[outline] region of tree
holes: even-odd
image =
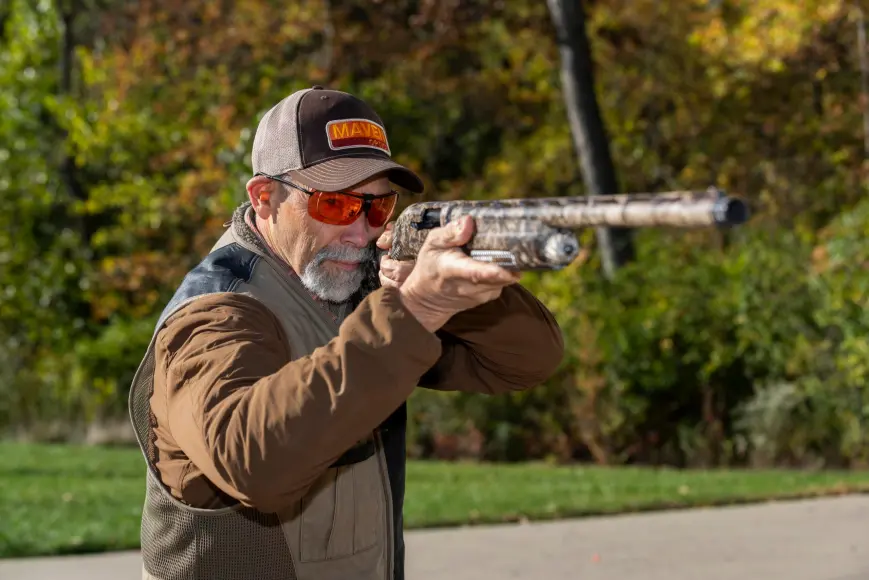
[[[615,169],[610,152],[608,135],[598,105],[594,84],[593,66],[582,1],[572,0],[547,0],[555,30],[561,58],[561,73],[562,89],[575,146],[578,154],[587,195],[616,194],[619,190]],[[634,258],[633,240],[630,230],[625,228],[598,228],[597,235],[605,274],[610,278],[616,269]]]

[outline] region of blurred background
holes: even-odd
[[[566,356],[556,377],[525,393],[495,398],[419,391],[410,400],[408,525],[510,519],[861,488],[868,483],[869,267],[867,177],[869,150],[869,73],[862,2],[843,0],[588,0],[581,2],[446,0],[193,1],[147,0],[1,0],[0,5],[0,427],[5,437],[0,557],[136,547],[145,472],[126,417],[126,393],[161,310],[186,272],[206,254],[245,193],[253,134],[260,116],[288,93],[317,84],[354,93],[369,102],[384,119],[394,157],[426,177],[426,199],[515,198],[720,188],[751,203],[752,222],[735,230],[582,232],[583,253],[564,271],[525,275],[523,281],[556,315],[566,340]],[[40,508],[56,526],[27,524]],[[450,485],[475,490],[457,498]]]

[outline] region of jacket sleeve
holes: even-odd
[[[419,386],[433,389],[494,394],[527,389],[539,385],[556,371],[564,355],[564,344],[560,327],[551,312],[526,289],[518,283],[505,288],[498,299],[455,315],[437,334],[442,344],[442,354],[437,362],[422,378]]]
[[[201,297],[172,316],[158,334],[157,371],[164,373],[167,430],[180,448],[214,485],[243,504],[265,511],[277,511],[301,497],[318,476],[345,451],[364,438],[406,400],[422,376],[441,355],[440,339],[428,331],[403,307],[397,290],[382,288],[368,296],[342,324],[337,337],[308,356],[291,360],[286,337],[276,317],[255,299],[239,294],[218,294]]]

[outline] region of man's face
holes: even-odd
[[[383,232],[384,227],[372,228],[369,224],[366,214],[362,213],[352,224],[344,226],[330,225],[317,220],[308,213],[309,196],[288,186],[272,181],[270,190],[280,194],[271,197],[272,203],[273,216],[268,219],[269,234],[266,238],[276,251],[299,275],[303,284],[313,293],[321,299],[334,302],[341,302],[347,299],[359,288],[364,276],[363,263],[375,259],[374,242]],[[390,183],[386,177],[378,177],[354,186],[350,191],[378,195],[391,193]]]

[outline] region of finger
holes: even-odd
[[[452,259],[444,261],[443,272],[446,277],[468,280],[477,284],[485,284],[506,285],[514,283],[518,280],[519,273],[508,270],[500,266],[476,260],[458,252],[450,256]]]
[[[442,227],[436,228],[430,232],[426,238],[425,244],[432,248],[443,249],[462,246],[471,240],[474,230],[474,224],[473,219],[469,216],[462,216],[461,218]]]
[[[399,261],[387,258],[381,262],[381,271],[390,278],[399,282],[403,282],[410,274],[413,270],[415,265],[414,261]]]
[[[385,250],[389,250],[392,244],[394,232],[393,231],[393,223],[388,223],[384,231],[378,239],[376,245],[381,249]]]
[[[381,256],[378,274],[382,282],[384,278],[389,281],[394,281],[396,277],[395,273],[397,269],[396,266],[397,261],[393,260],[386,255]]]
[[[394,264],[394,260],[387,257],[389,256],[384,256],[381,260],[379,269],[382,274],[392,277],[392,275],[396,268]]]
[[[509,285],[517,282],[521,274],[492,264],[484,264],[488,267],[484,269],[480,269],[480,274],[477,281],[481,284],[504,285]]]
[[[415,262],[409,261],[400,261],[390,258],[388,255],[384,255],[380,261],[380,270],[390,273],[394,273],[405,269],[412,270]]]
[[[400,285],[399,283],[392,279],[387,276],[381,271],[378,274],[381,286],[390,287],[399,287]]]
[[[403,283],[409,276],[413,270],[414,267],[412,263],[398,263],[398,266],[391,273],[390,277],[400,283]]]
[[[521,272],[506,268],[494,263],[488,262],[474,258],[467,254],[459,250],[448,251],[448,259],[444,261],[452,268],[457,268],[457,273],[463,270],[476,272],[481,277],[504,280],[516,280],[521,276]]]
[[[488,269],[480,275],[477,281],[478,284],[491,285],[503,287],[518,282],[521,275],[503,268],[496,266],[497,270],[492,270]]]

